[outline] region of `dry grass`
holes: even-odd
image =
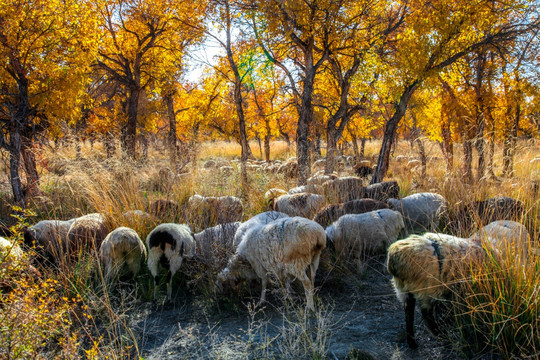
[[[104,280],[96,254],[89,254],[61,272],[54,268],[43,269],[39,278],[17,276],[17,271],[1,273],[3,280],[11,284],[13,288],[1,291],[3,305],[0,316],[9,331],[1,330],[0,348],[20,357],[38,357],[136,358],[140,356],[136,336],[130,331],[127,314],[136,301],[149,301],[152,296],[152,281],[146,269],[134,280],[113,290]],[[106,213],[111,227],[126,226],[134,228],[142,239],[164,218],[141,222],[121,216],[124,212],[136,209],[148,210],[149,203],[157,199],[175,200],[183,208],[192,193],[217,196],[241,194],[238,167],[230,176],[222,176],[216,169],[190,168],[188,174],[174,174],[163,151],[153,151],[145,162],[114,158],[106,161],[102,144],[96,143],[92,149],[85,143],[82,148],[82,159],[76,160],[73,148],[43,149],[39,159],[42,195],[30,203],[37,215],[18,218],[18,225],[37,222],[42,219],[67,219],[93,212]],[[509,357],[538,355],[539,323],[538,290],[540,286],[540,264],[537,256],[532,256],[521,264],[510,257],[501,262],[488,263],[484,272],[473,276],[459,321],[462,321],[462,340],[474,335],[477,340],[467,352],[476,353],[485,348],[495,349]],[[428,159],[427,176],[423,177],[417,169],[407,169],[407,163],[391,162],[388,177],[399,181],[402,196],[421,191],[435,191],[447,198],[454,209],[462,203],[499,195],[511,196],[524,202],[527,212],[522,220],[536,241],[540,235],[539,195],[532,192],[532,182],[540,179],[540,165],[531,165],[530,161],[540,153],[540,143],[522,142],[516,159],[514,178],[484,181],[473,186],[464,184],[460,176],[460,148],[456,149],[455,171],[447,175],[446,165],[437,144],[425,143]],[[278,338],[268,335],[264,322],[253,320],[251,329],[247,329],[245,336],[221,341],[210,333],[201,337],[192,336],[191,354],[231,354],[220,358],[233,358],[250,353],[263,357],[290,358],[309,353],[311,358],[325,358],[331,319],[329,308],[307,323],[300,310],[288,307]],[[295,186],[295,180],[271,173],[249,171],[248,197],[244,199],[244,219],[266,210],[265,191],[271,187],[288,188]],[[210,308],[222,307],[213,289],[217,269],[203,264],[195,266],[175,285],[184,287],[187,280],[201,303]],[[240,156],[240,147],[231,142],[218,141],[201,145],[198,163],[211,159],[234,159]],[[286,159],[296,154],[283,142],[272,143],[272,159]],[[11,211],[8,205],[9,190],[4,181],[2,186],[4,197],[0,211],[2,217],[7,220]],[[371,141],[366,144],[365,156],[375,163],[380,141]],[[393,156],[411,154],[410,144],[401,140]],[[347,273],[350,269],[331,264],[321,264],[321,271],[329,266],[333,272]],[[236,307],[248,289],[228,298]],[[181,211],[176,220],[181,223],[189,220],[190,213]],[[500,176],[500,149],[495,158],[495,174]],[[19,225],[12,238],[22,242]],[[217,263],[223,264],[224,254],[215,254]],[[252,142],[253,153],[259,157],[258,145]]]

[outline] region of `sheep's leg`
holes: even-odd
[[[318,254],[313,257],[310,267],[310,272],[311,276],[310,278],[313,284],[315,279],[317,268],[318,270],[320,259],[320,251]]]
[[[155,276],[154,277],[154,286],[153,301],[156,301],[157,297],[157,294],[159,282],[159,276],[157,275]]]
[[[167,273],[167,297],[168,301],[171,301],[172,297],[172,274],[170,270]]]
[[[406,323],[407,343],[411,349],[417,349],[418,345],[414,338],[414,315],[416,300],[413,294],[409,293],[406,299],[405,304],[405,317]]]
[[[313,283],[305,273],[304,273],[302,277],[299,279],[302,281],[304,288],[306,296],[306,308],[314,312],[315,312],[314,303],[313,299],[314,287]]]
[[[257,306],[260,306],[263,302],[267,301],[265,299],[267,287],[267,283],[268,281],[266,276],[265,275],[262,279],[261,284],[262,287],[260,300]]]
[[[433,314],[433,307],[430,307],[426,309],[422,307],[421,310],[422,317],[428,328],[435,336],[438,336],[440,333],[438,326],[435,320],[435,318]]]

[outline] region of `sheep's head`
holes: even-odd
[[[335,229],[334,225],[331,225],[327,227],[325,231],[326,233],[326,248],[329,249],[333,249],[335,248],[334,244],[335,234]]]
[[[32,227],[30,227],[24,230],[24,232],[23,237],[24,235],[24,244],[30,247],[34,245],[38,245],[36,244],[37,238],[37,231]]]
[[[229,261],[228,266],[223,270],[219,273],[216,282],[216,287],[219,292],[223,292],[224,285],[227,284],[227,286],[233,288],[237,287],[241,280],[249,280],[256,279],[257,277],[249,262],[243,257],[237,254],[235,254]]]

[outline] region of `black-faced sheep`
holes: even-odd
[[[333,180],[329,180],[322,185],[324,194],[326,198],[329,203],[342,203],[350,201],[357,199],[363,198],[364,192],[363,180],[361,178],[350,176],[346,177],[337,178]]]
[[[422,235],[412,235],[407,238],[394,243],[388,248],[387,269],[393,277],[392,282],[399,300],[404,304],[408,347],[414,348],[418,346],[414,338],[414,312],[416,301],[420,303],[422,315],[427,326],[435,335],[439,332],[433,314],[433,306],[436,300],[440,300],[448,297],[452,294],[453,285],[459,282],[466,270],[470,271],[472,261],[482,261],[485,253],[481,245],[476,242],[444,234],[426,233]]]
[[[417,233],[422,233],[436,230],[439,225],[441,217],[446,213],[447,205],[446,199],[441,195],[434,193],[425,192],[410,195],[401,199],[388,198],[388,203],[391,208],[401,213],[405,222],[405,231],[406,235]]]
[[[363,198],[370,198],[381,201],[386,202],[389,198],[393,198],[398,199],[400,190],[398,183],[395,181],[386,181],[383,182],[372,184],[364,188]]]
[[[120,277],[130,274],[135,277],[140,270],[141,262],[145,261],[147,256],[146,248],[136,231],[127,227],[119,227],[108,234],[102,243],[99,252],[100,258],[105,267],[105,277],[109,279]]]
[[[289,217],[290,216],[282,212],[274,211],[268,211],[254,216],[240,225],[236,231],[234,238],[233,245],[234,249],[236,249],[245,233],[250,229],[255,226],[267,224],[281,218]]]
[[[345,203],[329,205],[323,208],[314,216],[313,220],[315,221],[325,228],[337,220],[342,216],[348,214],[359,214],[390,207],[387,203],[371,199],[359,199],[357,200],[353,200]]]
[[[310,219],[325,205],[324,197],[322,195],[307,193],[298,193],[300,194],[285,195],[281,196],[275,201],[273,210],[284,213],[290,216],[301,216]]]
[[[232,196],[222,196],[218,197],[208,196],[203,196],[196,194],[190,197],[188,201],[189,215],[204,227],[212,225],[230,222],[241,221],[243,214],[243,206],[242,202],[239,198]]]
[[[165,223],[159,225],[150,232],[146,239],[146,243],[148,250],[148,260],[147,265],[154,279],[154,300],[156,300],[159,281],[159,264],[167,270],[167,299],[170,301],[172,297],[172,280],[174,275],[180,268],[184,258],[190,258],[194,256],[196,247],[193,233],[188,226],[184,224]]]
[[[24,241],[25,245],[30,247],[34,245],[40,261],[42,260],[54,263],[67,254],[68,242],[68,232],[75,219],[65,221],[61,220],[43,220],[31,226],[24,231]]]
[[[480,227],[497,220],[509,220],[518,221],[524,213],[525,207],[521,201],[508,197],[503,197],[499,196],[485,200],[475,202],[471,204],[464,205],[459,208],[449,225],[450,230],[454,233],[462,234],[470,232],[474,226]]]
[[[73,256],[76,256],[81,249],[98,250],[102,242],[109,233],[109,228],[105,216],[98,213],[93,213],[91,214],[85,215],[75,219],[75,220],[71,225],[68,231],[68,250],[67,252]]]
[[[360,214],[352,214],[344,215],[326,229],[326,234],[329,241],[331,241],[336,252],[340,256],[349,256],[350,253],[357,263],[357,269],[360,273],[364,267],[363,261],[366,255],[380,253],[384,253],[390,244],[396,241],[400,232],[404,226],[403,218],[400,213],[389,209],[382,209]]]
[[[273,275],[280,281],[286,281],[292,278],[300,280],[304,287],[307,301],[306,305],[308,309],[314,310],[313,294],[314,290],[314,279],[319,264],[320,254],[327,244],[324,229],[318,224],[310,220],[300,217],[278,219],[265,225],[254,226],[245,234],[235,253],[224,270],[219,273],[216,285],[221,289],[223,284],[230,281],[260,279],[262,283],[262,289],[260,303],[265,301],[266,290],[268,281],[268,275]]]

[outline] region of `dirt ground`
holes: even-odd
[[[301,358],[303,349],[295,344],[299,335],[289,328],[298,329],[298,324],[288,322],[281,297],[275,289],[264,306],[251,310],[258,296],[246,300],[237,311],[220,310],[211,313],[189,296],[178,296],[169,305],[156,305],[147,302],[139,304],[130,315],[130,327],[138,341],[139,349],[145,359],[154,359],[205,358],[209,359],[264,358]],[[318,279],[319,291],[317,295],[321,321],[306,321],[312,326],[324,328],[323,340],[313,341],[318,344],[324,342],[327,346],[326,359],[346,359],[352,348],[371,354],[373,359],[456,359],[461,357],[448,345],[444,345],[432,336],[423,324],[418,310],[416,316],[416,333],[419,349],[410,350],[405,341],[404,330],[405,326],[403,310],[394,293],[382,259],[371,261],[364,275],[350,275],[343,279]],[[303,305],[302,292],[298,292],[298,305]],[[279,351],[270,345],[278,344]],[[292,347],[295,351],[288,351]]]

